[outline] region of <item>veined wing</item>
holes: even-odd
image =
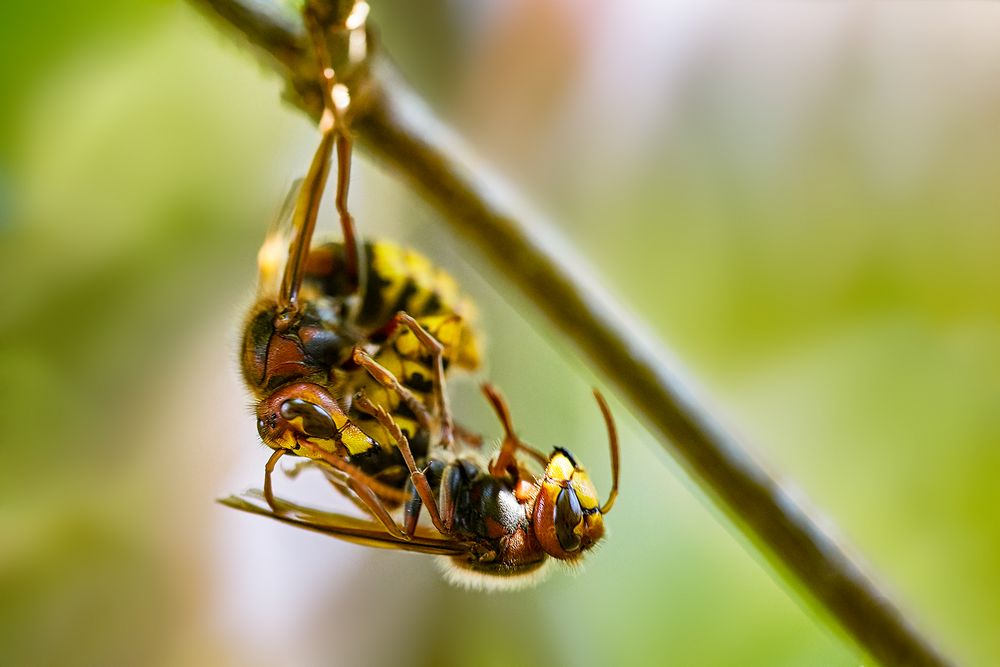
[[[467,548],[462,542],[436,537],[429,531],[421,529],[408,541],[399,539],[386,532],[383,527],[375,522],[307,507],[282,500],[275,500],[281,511],[276,513],[267,504],[259,490],[252,490],[241,495],[218,499],[221,504],[243,511],[268,517],[278,521],[335,537],[353,543],[372,547],[416,552],[437,555],[459,555],[467,553]]]
[[[293,182],[277,215],[272,222],[258,253],[258,279],[257,294],[258,298],[276,298],[278,293],[294,231],[292,223],[295,206],[303,181],[301,177]]]

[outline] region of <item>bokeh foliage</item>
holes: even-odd
[[[426,664],[509,663],[510,656],[585,664],[856,664],[852,650],[795,601],[619,405],[625,439],[623,496],[610,519],[612,537],[578,577],[559,574],[535,591],[515,596],[472,594],[445,587],[426,558],[364,551],[231,513],[212,504],[213,497],[257,483],[263,460],[233,361],[242,310],[251,297],[256,246],[289,181],[305,167],[316,137],[306,121],[279,102],[279,82],[194,12],[176,3],[48,3],[0,8],[0,82],[8,100],[0,109],[0,278],[6,296],[0,322],[0,402],[6,409],[0,511],[0,655],[11,664],[389,663],[403,655]],[[969,663],[996,663],[1000,546],[1000,410],[1000,188],[1000,55],[980,35],[997,17],[993,10],[846,10],[822,60],[805,38],[823,18],[784,8],[674,18],[711,37],[685,51],[683,77],[667,67],[679,54],[643,57],[641,27],[616,24],[620,41],[636,32],[629,76],[585,75],[615,54],[571,35],[554,58],[516,26],[520,2],[490,13],[470,5],[384,1],[373,10],[386,42],[408,76],[516,183],[551,212],[606,282],[672,346],[728,420],[823,510],[945,647]],[[599,483],[607,479],[601,427],[586,385],[597,382],[525,303],[434,223],[433,215],[390,177],[361,160],[352,197],[362,229],[413,243],[453,270],[481,304],[493,379],[507,391],[523,434],[540,445],[567,444],[587,462]],[[469,382],[456,388],[459,413],[495,436],[486,408]],[[550,36],[558,31],[557,13],[535,19]],[[574,80],[543,101],[532,93]],[[514,82],[494,91],[482,80]]]

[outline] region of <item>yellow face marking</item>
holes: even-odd
[[[341,431],[341,441],[348,451],[350,455],[357,455],[377,446],[361,429],[351,423]]]
[[[556,481],[564,481],[572,479],[574,471],[574,466],[566,456],[560,453],[556,453],[549,461],[546,468],[546,476]]]
[[[330,415],[339,433],[339,441],[350,455],[357,455],[377,446],[366,434],[349,420],[345,414],[339,412],[335,412]],[[318,449],[328,453],[336,453],[338,442],[330,439],[305,436],[302,418],[298,417],[288,421],[291,428],[285,430],[278,438],[275,444],[284,449],[293,450],[297,448],[300,438]],[[303,454],[309,456],[307,448]]]
[[[340,442],[347,451],[349,455],[356,455],[361,454],[376,446],[368,436],[355,425],[350,424],[340,432]],[[337,449],[337,442],[329,439],[308,437],[304,439],[316,448],[328,453],[336,453]]]
[[[595,489],[586,472],[577,469],[571,484],[576,493],[582,508],[586,510],[597,508],[600,502]]]
[[[295,433],[290,430],[286,430],[279,435],[274,441],[272,447],[278,449],[283,449],[294,450],[297,445]]]

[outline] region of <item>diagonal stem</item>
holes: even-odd
[[[418,190],[439,211],[456,232],[471,242],[565,333],[594,368],[614,384],[664,447],[678,458],[694,478],[785,575],[791,575],[864,651],[886,665],[944,665],[950,663],[904,616],[839,543],[821,529],[780,484],[717,420],[680,377],[666,350],[631,316],[622,312],[613,296],[593,279],[593,273],[553,231],[551,224],[524,204],[468,154],[459,139],[429,112],[418,96],[407,87],[386,60],[378,57],[365,73],[363,103],[358,102],[352,126],[365,148]],[[268,56],[278,72],[289,84],[289,99],[316,119],[319,111],[314,92],[301,24],[249,0],[191,0],[232,25]]]

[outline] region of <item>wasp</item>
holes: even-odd
[[[336,83],[320,22],[307,6],[304,15],[315,49],[324,93],[324,109],[320,122],[321,138],[306,176],[294,186],[258,255],[258,297],[247,318],[242,340],[240,363],[244,380],[254,397],[258,431],[264,443],[275,450],[265,467],[264,493],[272,499],[271,475],[279,457],[289,453],[324,462],[339,472],[335,483],[362,498],[367,508],[384,516],[381,505],[402,503],[408,474],[403,455],[377,420],[355,408],[353,398],[358,392],[391,413],[409,439],[414,457],[425,458],[432,432],[448,443],[454,436],[454,424],[434,419],[428,407],[445,403],[447,396],[434,392],[449,365],[473,370],[479,362],[475,333],[469,323],[472,305],[460,295],[454,280],[416,252],[383,241],[361,243],[347,207],[351,144],[343,119],[349,94]],[[316,221],[334,150],[337,158],[336,204],[344,240],[311,245]],[[389,391],[362,368],[371,362],[391,371],[399,390]]]
[[[551,558],[574,563],[604,535],[604,515],[610,511],[618,494],[619,450],[614,420],[602,395],[594,392],[607,427],[614,486],[603,505],[586,471],[564,447],[547,456],[522,441],[515,433],[506,402],[495,388],[484,384],[485,393],[505,432],[497,455],[488,461],[472,444],[479,439],[456,428],[448,402],[445,373],[449,365],[473,369],[479,362],[474,331],[465,324],[468,309],[453,280],[421,256],[386,242],[360,244],[346,202],[351,147],[336,100],[334,76],[318,22],[306,8],[305,19],[316,50],[325,92],[320,144],[305,178],[293,191],[259,255],[259,298],[248,316],[243,339],[241,363],[244,379],[257,400],[257,425],[262,441],[275,451],[266,464],[263,491],[223,500],[225,504],[367,545],[447,556],[455,580],[487,586],[528,584]],[[297,506],[274,496],[270,480],[277,460],[288,453],[305,457],[368,516],[363,519]],[[311,246],[312,234],[334,147],[337,155],[337,204],[344,241]],[[425,511],[435,530],[418,525]],[[284,245],[286,222],[290,221],[291,239]],[[392,513],[402,505],[402,524]],[[288,252],[279,272],[284,246]]]
[[[579,563],[584,554],[601,540],[605,532],[604,518],[616,501],[619,484],[619,447],[616,427],[609,407],[599,391],[594,392],[606,425],[611,456],[612,490],[602,505],[589,475],[566,448],[556,447],[548,457],[521,440],[515,433],[506,401],[496,389],[487,383],[482,387],[503,427],[504,435],[497,455],[487,462],[476,449],[433,448],[420,468],[410,454],[405,456],[410,473],[409,498],[403,507],[402,527],[391,518],[372,512],[381,523],[330,512],[326,512],[274,498],[263,504],[264,495],[258,491],[223,499],[223,504],[362,545],[440,555],[449,581],[469,587],[487,589],[514,589],[532,585],[544,576],[545,565],[553,559],[571,564]],[[405,436],[385,409],[366,402],[364,408],[377,418],[404,453],[409,451]],[[435,530],[417,525],[425,507]],[[540,465],[541,474],[532,472],[525,458]],[[393,382],[372,366],[380,382]]]

